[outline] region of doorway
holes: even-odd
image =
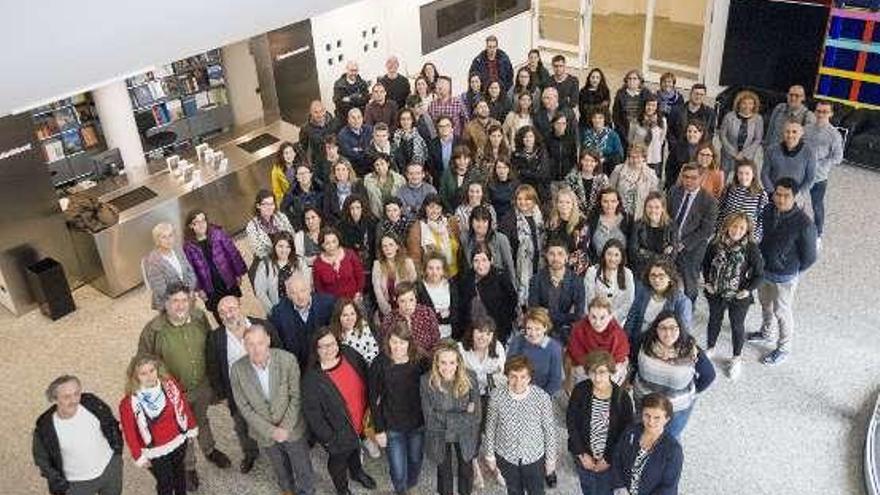
[[[310,20],[305,20],[267,33],[268,48],[272,63],[275,90],[277,97],[278,109],[283,120],[296,125],[302,125],[306,120],[310,102],[315,99],[320,99],[320,92]]]
[[[619,85],[625,72],[634,68],[641,70],[649,81],[657,83],[661,74],[672,71],[677,77],[679,86],[684,87],[703,78],[708,46],[712,7],[715,0],[536,0],[533,25],[537,49],[569,55],[573,68],[601,67],[613,88]]]

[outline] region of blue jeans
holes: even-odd
[[[575,456],[574,463],[579,479],[582,492],[583,495],[612,495],[611,484],[611,468],[601,473],[586,470],[582,465],[579,459]]]
[[[814,183],[810,190],[810,195],[813,212],[814,220],[817,230],[818,237],[822,236],[824,225],[825,210],[824,201],[827,185],[827,180]]]
[[[417,485],[423,458],[424,429],[420,428],[409,432],[403,432],[387,431],[387,452],[390,478],[396,492],[401,493]]]
[[[693,403],[689,408],[674,413],[672,419],[667,424],[665,428],[666,432],[678,440],[679,440],[681,435],[687,424],[693,408]]]

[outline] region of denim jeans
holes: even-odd
[[[581,489],[583,495],[612,495],[611,484],[611,468],[601,473],[586,470],[582,465],[578,458],[574,457],[575,468],[579,478]]]
[[[387,452],[390,476],[395,492],[401,493],[416,486],[418,482],[423,458],[424,429],[420,428],[409,432],[387,431]]]
[[[818,237],[822,237],[823,230],[824,226],[825,210],[824,200],[827,186],[827,180],[814,183],[810,190],[810,195],[814,220],[817,230]]]
[[[687,424],[693,408],[693,404],[686,409],[674,413],[672,419],[667,424],[665,428],[666,432],[678,440],[679,440],[681,435]]]

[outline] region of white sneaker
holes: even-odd
[[[730,362],[728,373],[730,379],[735,380],[741,375],[742,369],[742,359],[739,357],[734,357]]]
[[[816,243],[816,247],[817,251],[821,251],[822,249],[822,239],[821,237],[817,237]]]
[[[381,452],[379,447],[376,442],[368,438],[363,440],[363,445],[368,454],[370,458],[376,459],[381,456]]]
[[[715,355],[715,348],[713,347],[705,349],[704,353],[709,360],[714,359]]]

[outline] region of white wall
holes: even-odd
[[[235,125],[246,124],[263,116],[262,100],[258,92],[259,85],[254,58],[250,52],[248,41],[242,41],[223,47],[222,55],[228,95],[233,114]]]
[[[396,55],[400,61],[400,72],[414,80],[424,62],[433,60],[441,74],[451,76],[455,93],[465,90],[467,72],[474,56],[485,48],[485,37],[494,33],[499,39],[501,48],[507,52],[515,66],[525,62],[531,42],[531,17],[528,11],[459,40],[438,50],[422,55],[421,48],[420,6],[428,3],[432,0],[362,0],[311,18],[312,28],[322,99],[328,106],[332,106],[332,85],[344,71],[345,60],[352,59],[358,61],[361,76],[372,82],[385,71],[384,62],[389,55]],[[370,47],[364,53],[363,46],[366,42]],[[328,65],[327,58],[333,58],[333,65]],[[330,52],[325,49],[328,42],[331,46]],[[378,42],[378,48],[373,48],[373,41]],[[341,48],[336,48],[337,41],[341,41]],[[343,58],[342,62],[337,61],[340,54]],[[376,33],[371,32],[373,27],[377,28]],[[362,36],[366,29],[367,37]]]
[[[348,3],[352,0],[174,0],[154,0],[144,3],[115,0],[46,1],[3,0],[0,4],[0,66],[4,70],[0,82],[0,115],[37,106],[64,96],[82,92],[142,71],[152,66],[163,64],[281,27]]]

